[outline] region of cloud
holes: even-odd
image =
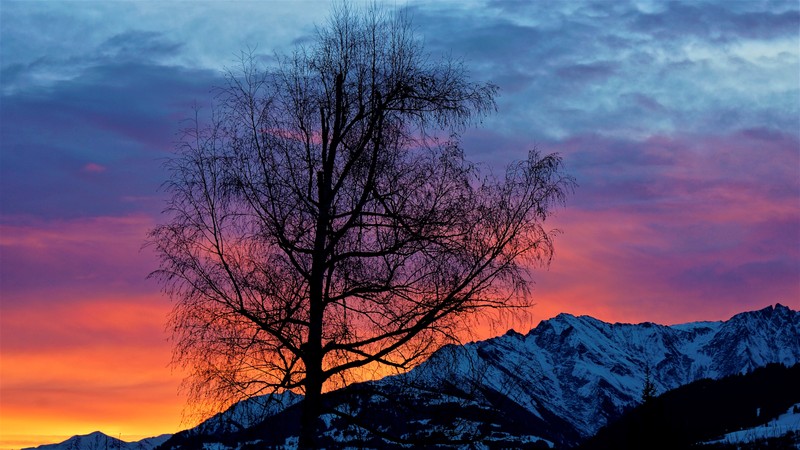
[[[800,137],[772,129],[751,129],[725,135],[655,136],[640,141],[613,140],[596,136],[576,137],[562,143],[547,143],[548,148],[562,151],[581,185],[566,209],[556,217],[554,224],[565,232],[557,241],[557,254],[551,270],[538,274],[541,303],[562,305],[586,313],[597,313],[614,320],[647,320],[670,323],[710,317],[723,318],[738,311],[759,308],[778,301],[799,308],[800,288],[800,209],[796,208],[800,192]]]
[[[133,61],[138,61],[144,58],[147,61],[160,60],[165,57],[173,56],[179,54],[185,44],[168,40],[163,34],[151,31],[127,30],[110,37],[98,47],[99,53],[106,58],[112,58],[116,60]]]
[[[17,219],[5,216],[0,224],[0,251],[3,269],[1,276],[5,310],[17,307],[45,307],[53,296],[61,297],[80,298],[86,295],[109,294],[110,301],[119,293],[153,293],[155,285],[145,281],[148,273],[156,268],[156,263],[151,252],[142,249],[147,232],[155,223],[151,216],[141,216],[84,218],[67,220]]]
[[[96,163],[86,163],[81,170],[85,173],[90,173],[88,174],[96,173],[94,174],[106,172],[107,168],[106,167]]]
[[[0,136],[4,149],[0,170],[5,214],[30,215],[47,218],[65,218],[125,214],[143,211],[156,212],[161,209],[157,189],[165,177],[160,160],[171,152],[183,119],[189,115],[193,104],[208,105],[210,88],[222,82],[216,73],[143,63],[107,60],[106,64],[86,68],[74,79],[54,82],[49,87],[30,91],[24,90],[3,95],[3,107],[0,111]],[[124,202],[123,198],[149,198],[149,204]]]
[[[45,308],[19,305],[11,310],[4,306],[0,322],[2,338],[3,364],[0,371],[3,406],[0,417],[7,429],[19,435],[54,434],[84,434],[100,429],[109,434],[149,436],[160,433],[174,432],[179,428],[184,397],[176,395],[183,374],[169,370],[170,345],[166,339],[163,322],[165,307],[158,296],[127,296],[111,299],[106,297],[74,298],[56,295]]]
[[[463,56],[477,79],[493,80],[502,88],[498,115],[486,119],[486,126],[507,136],[525,136],[529,142],[563,140],[576,136],[596,135],[624,139],[674,133],[734,132],[742,128],[793,128],[800,110],[797,99],[800,94],[796,74],[800,67],[795,34],[780,24],[795,11],[790,2],[775,11],[749,11],[743,6],[670,6],[646,8],[636,3],[620,3],[612,9],[606,4],[582,3],[499,3],[484,11],[452,4],[427,5],[411,4],[412,16],[430,50]],[[21,142],[9,142],[11,133],[4,131],[3,141],[17,147],[20,151],[5,156],[18,166],[8,171],[13,178],[4,186],[13,200],[30,191],[36,200],[23,206],[11,201],[14,213],[65,214],[68,209],[84,214],[103,209],[124,212],[143,205],[121,202],[120,198],[145,198],[164,176],[159,166],[141,155],[152,149],[168,150],[182,114],[188,113],[191,100],[208,101],[208,89],[219,82],[218,73],[164,64],[193,52],[188,41],[177,43],[178,33],[149,31],[145,22],[133,28],[101,32],[93,48],[77,55],[68,51],[60,61],[47,54],[29,63],[29,67],[46,66],[68,73],[68,80],[49,80],[48,89],[3,98],[25,118],[3,117],[7,130],[46,128]],[[702,8],[702,20],[719,20],[724,23],[746,20],[779,22],[767,43],[760,35],[743,35],[736,45],[718,46],[708,39],[696,37],[689,46],[657,38],[658,27],[644,28],[641,21],[657,17],[664,28],[693,12],[690,8]],[[92,161],[107,168],[108,179],[128,179],[101,190],[83,180],[73,182],[77,170]],[[60,186],[72,186],[74,196],[100,197],[76,206],[63,197],[69,193],[47,186],[49,180]],[[5,66],[3,70],[16,73],[5,86],[26,83],[18,77],[31,71]],[[30,173],[42,173],[36,179],[43,186],[32,186]],[[761,44],[780,49],[771,53],[759,50]],[[126,192],[116,192],[124,185],[137,187]],[[153,174],[149,179],[133,176],[137,173]],[[227,19],[242,12],[229,10]],[[58,140],[41,139],[59,133]]]
[[[753,6],[747,2],[722,3],[710,2],[665,2],[662,9],[652,12],[638,12],[632,20],[633,29],[649,34],[661,39],[681,40],[694,39],[717,43],[728,43],[743,39],[768,39],[780,38],[797,33],[800,22],[800,13],[796,8],[796,2],[779,2],[770,3],[770,10],[749,10]]]
[[[38,90],[52,87],[60,82],[73,81],[89,76],[99,68],[110,66],[123,66],[131,64],[154,65],[163,65],[172,56],[179,54],[182,44],[169,41],[161,33],[130,30],[110,37],[95,48],[89,48],[80,53],[47,54],[32,58],[28,57],[11,63],[5,63],[0,69],[4,80],[2,92],[8,94]]]
[[[43,434],[81,434],[101,429],[107,433],[139,436],[176,431],[178,427],[185,398],[176,394],[183,374],[168,367],[171,350],[165,325],[170,303],[145,276],[156,264],[151,253],[139,251],[146,231],[151,225],[151,217],[103,218],[44,221],[36,219],[19,219],[13,224],[7,216],[0,228],[1,279],[3,301],[0,305],[0,344],[3,356],[0,372],[3,406],[0,417],[5,427],[21,436]]]
[[[721,134],[747,127],[776,127],[786,130],[796,128],[796,117],[800,114],[798,72],[800,68],[800,52],[797,45],[798,7],[793,2],[777,3],[766,9],[749,2],[702,3],[584,2],[502,2],[488,2],[488,10],[450,3],[436,7],[414,6],[412,15],[430,49],[463,57],[477,79],[488,79],[500,85],[499,117],[487,121],[488,126],[512,134],[526,133],[537,139],[564,139],[570,136],[592,133],[623,138],[639,138],[658,133],[704,133],[712,129]]]
[[[0,35],[3,51],[3,91],[18,87],[19,79],[10,75],[21,74],[27,77],[26,86],[38,86],[74,78],[91,65],[102,65],[111,59],[140,62],[144,60],[162,65],[217,71],[236,62],[238,52],[249,47],[267,46],[262,50],[268,54],[274,49],[285,48],[294,40],[314,33],[313,23],[325,19],[329,6],[328,1],[306,1],[301,16],[294,3],[274,2],[267,4],[255,2],[201,2],[188,6],[180,2],[151,3],[147,2],[85,2],[78,5],[54,2],[10,2],[3,7],[4,20]]]
[[[540,141],[537,146],[541,152],[561,152],[569,171],[577,178],[579,187],[548,225],[564,232],[556,238],[556,256],[549,270],[534,270],[536,307],[530,313],[542,319],[563,311],[596,316],[611,321],[676,323],[696,320],[725,319],[738,312],[780,302],[799,309],[800,287],[800,184],[800,137],[795,132],[758,126],[722,134],[658,134],[637,138],[618,138],[599,135],[575,135],[564,140]],[[473,159],[495,161],[495,173],[506,162],[522,155],[531,145],[521,136],[508,137],[496,130],[482,129],[465,134],[466,149]]]
[[[601,81],[613,75],[615,71],[614,64],[601,61],[584,64],[577,64],[561,67],[556,72],[557,76],[569,82],[587,83]]]

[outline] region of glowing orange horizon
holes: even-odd
[[[186,399],[177,393],[183,374],[173,372],[168,366],[172,350],[162,326],[169,308],[167,302],[158,293],[151,296],[116,299],[112,309],[100,299],[89,299],[74,306],[74,311],[64,308],[55,308],[46,312],[36,312],[41,322],[57,321],[72,323],[75,329],[88,327],[99,336],[104,335],[109,339],[78,347],[55,345],[54,349],[39,348],[36,352],[3,350],[3,362],[0,372],[2,396],[0,450],[13,449],[63,441],[73,435],[101,431],[109,435],[131,441],[177,431],[193,426],[196,422],[182,420]],[[637,314],[611,310],[599,302],[592,305],[577,302],[586,292],[586,287],[577,286],[570,292],[563,293],[570,301],[564,302],[544,293],[539,293],[540,303],[531,310],[527,321],[532,326],[563,311],[561,305],[572,304],[576,313],[589,314],[608,321],[639,322]],[[14,332],[21,324],[30,323],[31,311],[22,310],[3,315],[4,332]],[[471,339],[484,339],[499,334],[496,329],[475,329]],[[529,331],[522,322],[514,325],[522,333]],[[99,315],[87,315],[87,311],[97,311]],[[61,336],[69,342],[70,332]]]
[[[164,323],[172,304],[152,286],[150,292],[127,293],[124,285],[116,292],[111,285],[101,290],[95,291],[78,287],[32,289],[13,298],[4,295],[0,326],[2,350],[0,369],[0,450],[16,449],[63,441],[73,435],[98,431],[130,441],[166,433],[172,433],[195,424],[181,419],[186,399],[178,394],[183,375],[168,367],[172,349]],[[636,222],[621,220],[616,229],[599,228],[589,219],[600,214],[573,212],[562,215],[570,221],[569,234],[560,237],[554,263],[549,269],[535,271],[534,306],[525,317],[505,323],[523,334],[537,324],[562,312],[590,315],[604,321],[636,323],[646,321],[668,324],[700,320],[724,320],[746,308],[756,309],[779,302],[796,309],[800,306],[792,292],[780,292],[780,286],[766,290],[745,307],[740,303],[720,301],[668,302],[672,294],[669,283],[654,279],[637,283],[624,272],[613,270],[603,263],[611,259],[617,269],[626,263],[625,250],[611,251],[613,242],[616,234],[657,248],[670,243],[655,241],[647,228]],[[468,339],[483,339],[504,333],[503,326],[478,325]],[[619,301],[620,289],[626,289],[626,298],[638,298],[638,302],[626,304]],[[653,259],[651,263],[655,272],[672,262]],[[703,298],[703,291],[693,294],[696,299]]]

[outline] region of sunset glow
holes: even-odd
[[[509,161],[524,158],[530,149],[560,153],[579,187],[547,225],[560,231],[551,267],[533,269],[535,308],[496,327],[480,322],[469,339],[490,338],[512,327],[523,333],[561,312],[593,316],[604,321],[673,323],[727,319],[736,313],[778,303],[800,310],[800,11],[796,2],[616,2],[612,9],[607,2],[408,2],[386,4],[408,8],[425,45],[433,54],[450,53],[463,59],[473,78],[499,85],[498,112],[461,137],[469,158],[497,175]],[[147,276],[159,265],[151,250],[143,246],[148,230],[164,220],[164,163],[195,104],[206,115],[213,93],[238,53],[251,47],[266,65],[274,62],[272,50],[286,52],[310,37],[328,12],[329,2],[203,2],[186,9],[184,2],[68,2],[3,0],[0,16],[0,208],[0,450],[37,446],[96,431],[131,440],[179,431],[196,423],[179,388],[184,374],[170,364],[172,346],[166,320],[173,304]]]

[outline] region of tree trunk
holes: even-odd
[[[322,409],[322,403],[321,399],[323,379],[322,361],[323,357],[322,346],[322,330],[323,314],[321,282],[321,276],[318,276],[319,282],[313,283],[310,295],[310,308],[308,340],[304,347],[304,362],[306,371],[305,384],[305,398],[302,406],[300,435],[298,445],[299,449],[304,450],[317,449],[319,446],[317,440],[319,432],[318,426]]]
[[[323,358],[322,343],[322,334],[324,315],[323,289],[326,258],[325,246],[327,239],[327,228],[329,219],[331,174],[320,171],[317,175],[320,209],[316,225],[314,249],[312,260],[311,278],[309,284],[309,324],[308,339],[303,348],[303,361],[306,369],[305,382],[305,399],[302,407],[300,435],[298,445],[299,450],[309,450],[319,448],[318,440],[320,416],[322,412],[322,403],[321,399],[323,379],[322,362]]]
[[[300,450],[313,449],[318,449],[317,439],[319,431],[318,426],[322,409],[321,393],[322,395],[323,375],[322,362],[323,358],[322,343],[322,329],[324,308],[322,298],[322,262],[321,253],[314,254],[315,266],[312,270],[312,279],[310,293],[310,307],[308,340],[305,344],[303,350],[304,354],[303,359],[306,371],[305,382],[305,397],[302,408],[300,436],[298,446]]]
[[[306,379],[306,390],[301,412],[301,424],[298,448],[302,450],[313,450],[319,448],[317,438],[320,431],[318,427],[322,410],[322,402],[321,396],[322,386],[321,359],[315,369],[309,368],[309,362],[306,362],[308,372]]]

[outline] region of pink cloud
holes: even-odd
[[[155,285],[146,281],[147,274],[154,269],[156,263],[151,252],[141,249],[148,230],[155,223],[151,217],[140,215],[121,217],[97,217],[69,220],[57,220],[47,221],[35,219],[7,218],[4,223],[0,223],[0,250],[4,258],[3,291],[5,296],[12,299],[19,294],[41,293],[40,303],[47,303],[47,292],[70,292],[82,294],[113,291],[134,292],[152,292]],[[17,302],[11,301],[3,305],[13,307]]]
[[[102,173],[106,171],[108,169],[104,166],[96,163],[92,162],[88,163],[82,167],[81,171],[85,173]]]
[[[553,222],[566,233],[557,241],[557,256],[549,271],[537,273],[541,309],[589,314],[611,321],[651,321],[665,323],[725,319],[738,312],[780,302],[796,308],[800,307],[800,156],[796,136],[750,131],[724,136],[657,136],[641,142],[576,139],[564,144],[567,164],[580,164],[578,181],[581,185],[572,203]],[[626,164],[636,158],[637,164]]]

